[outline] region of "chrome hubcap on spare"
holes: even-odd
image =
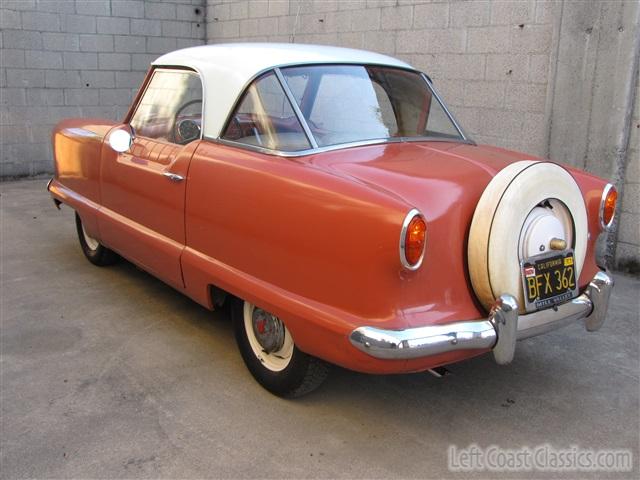
[[[285,340],[285,327],[281,320],[277,317],[259,308],[254,308],[252,316],[252,326],[255,337],[260,345],[267,354],[281,350]]]
[[[521,233],[519,249],[521,259],[527,258],[546,253],[552,250],[562,250],[573,247],[573,223],[572,218],[566,206],[561,202],[555,199],[549,199],[533,208],[525,220]]]

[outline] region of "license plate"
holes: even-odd
[[[553,252],[529,258],[521,262],[523,285],[526,311],[531,311],[545,309],[574,298],[577,294],[577,286],[576,282],[573,250],[565,250],[560,253]]]

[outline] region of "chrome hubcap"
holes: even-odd
[[[255,308],[252,315],[252,326],[255,337],[260,345],[267,354],[281,350],[284,344],[285,338],[285,329],[284,325],[279,318],[259,308]]]

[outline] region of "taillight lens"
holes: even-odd
[[[414,270],[420,267],[424,253],[426,241],[426,223],[422,215],[416,210],[412,210],[405,219],[401,233],[400,246],[400,257],[402,265],[410,270]]]
[[[602,227],[607,229],[611,226],[615,213],[618,194],[616,189],[612,184],[608,184],[603,191],[600,209],[600,216]]]

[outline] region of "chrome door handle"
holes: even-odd
[[[171,180],[176,182],[184,180],[184,177],[180,175],[169,172],[163,172],[163,176],[164,176]]]

